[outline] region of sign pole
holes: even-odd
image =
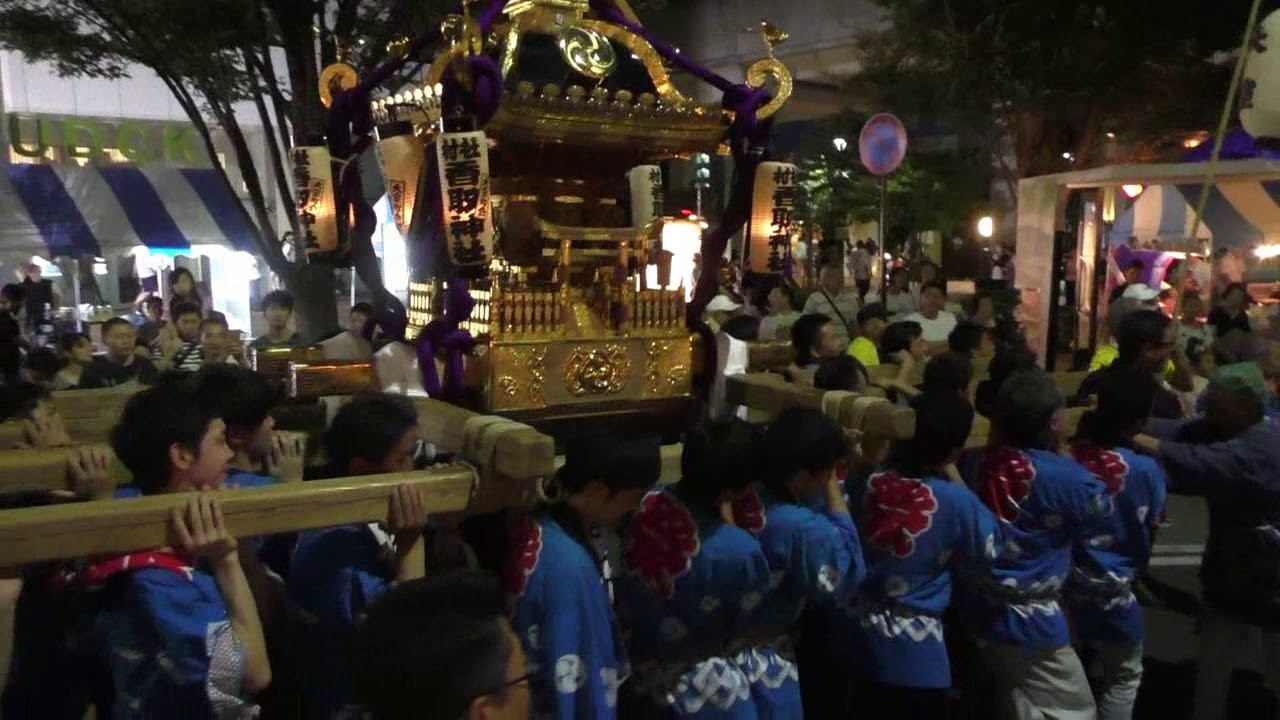
[[[886,258],[886,232],[887,210],[887,175],[881,175],[880,180],[880,217],[878,229],[879,238],[878,242],[879,246],[878,251],[881,267],[881,302],[887,301],[888,265]]]
[[[906,130],[900,120],[891,114],[881,113],[870,118],[862,128],[859,138],[860,160],[870,173],[880,178],[879,260],[881,267],[881,290],[882,302],[887,302],[887,291],[889,271],[886,256],[887,228],[887,205],[888,201],[887,178],[905,159],[907,144]]]

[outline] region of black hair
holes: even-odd
[[[141,304],[144,309],[155,306],[159,306],[160,310],[163,311],[164,305],[164,300],[160,297],[156,295],[149,295],[143,299]]]
[[[432,575],[397,585],[372,604],[357,631],[352,652],[355,694],[362,705],[371,712],[373,720],[455,720],[466,716],[471,703],[479,697],[508,690],[507,666],[517,647],[508,634],[502,597],[497,584],[490,575],[475,570]]]
[[[1148,345],[1159,345],[1163,343],[1166,332],[1173,321],[1158,310],[1135,310],[1124,318],[1120,325],[1117,341],[1118,349],[1117,367],[1128,367],[1135,363]]]
[[[928,361],[923,372],[922,391],[927,394],[941,393],[967,396],[973,373],[970,358],[958,354],[949,352],[939,354]]]
[[[881,357],[891,357],[900,352],[905,350],[909,351],[916,340],[923,336],[923,329],[919,323],[910,321],[899,321],[888,325],[881,340]]]
[[[62,352],[69,354],[82,342],[87,341],[91,342],[90,336],[77,332],[69,332],[61,335],[58,339],[58,349]],[[104,329],[106,324],[104,322]]]
[[[1004,345],[993,357],[988,367],[988,379],[979,382],[975,390],[975,408],[978,413],[989,418],[995,414],[997,396],[1000,388],[1007,379],[1018,371],[1036,368],[1036,358],[1025,345]]]
[[[781,498],[793,498],[785,485],[799,472],[804,471],[815,474],[831,468],[849,457],[849,444],[843,429],[833,420],[818,410],[810,408],[792,407],[783,411],[769,424],[764,437],[764,485],[774,494]]]
[[[212,326],[219,326],[228,331],[230,330],[228,322],[225,316],[219,313],[211,313],[208,317],[202,320],[200,327],[202,334],[206,328]]]
[[[1245,297],[1247,303],[1251,297],[1246,284],[1242,282],[1233,282],[1224,287],[1221,293],[1221,297],[1224,299],[1228,295],[1234,291],[1240,291]]]
[[[374,308],[370,303],[361,301],[353,304],[349,312],[349,314],[359,313],[371,317],[374,315]]]
[[[49,347],[40,347],[29,352],[26,358],[26,368],[34,376],[51,380],[65,365],[64,361],[55,350]]]
[[[338,410],[324,438],[324,445],[331,474],[337,477],[347,475],[352,460],[363,459],[375,464],[382,463],[408,431],[418,425],[418,414],[412,402],[403,396],[380,393],[368,393],[356,396]]]
[[[105,321],[101,327],[101,334],[104,339],[114,328],[122,325],[136,330],[133,324],[121,317],[112,317]]]
[[[753,341],[758,339],[760,319],[746,314],[730,318],[721,325],[721,331],[737,340],[746,341]]]
[[[823,327],[831,322],[831,318],[824,314],[806,314],[797,319],[790,329],[791,342],[796,358],[796,363],[801,366],[814,362],[813,350],[818,341]]]
[[[1098,387],[1097,407],[1085,413],[1080,420],[1076,438],[1106,448],[1126,445],[1134,429],[1143,427],[1150,415],[1159,385],[1151,375],[1129,370],[1117,370],[1104,375]]]
[[[856,391],[860,384],[869,384],[870,380],[868,372],[861,362],[846,353],[842,353],[838,356],[821,361],[814,375],[813,384],[817,389],[828,391]]]
[[[145,495],[161,493],[167,486],[171,477],[170,450],[175,443],[199,455],[201,443],[212,422],[219,418],[216,408],[208,402],[203,402],[193,383],[186,379],[167,377],[156,385],[132,395],[125,405],[119,421],[111,432],[110,443],[116,455],[132,475],[134,485]]]
[[[966,400],[953,393],[924,393],[913,398],[910,403],[915,412],[915,429],[912,438],[894,443],[887,465],[899,473],[909,477],[922,478],[937,472],[939,468],[950,460],[957,450],[963,448],[972,429],[975,414],[972,405]]]
[[[261,305],[264,312],[269,308],[274,307],[279,307],[287,310],[292,313],[296,304],[293,295],[286,290],[275,290],[266,294],[261,301]]]
[[[874,319],[879,319],[887,321],[889,317],[886,306],[882,303],[869,303],[860,309],[857,316],[857,322],[859,327]]]
[[[566,444],[564,464],[555,476],[555,484],[569,496],[581,492],[591,481],[600,481],[607,487],[611,494],[629,490],[652,488],[661,477],[661,463],[660,448],[655,439],[622,440],[605,433],[594,433],[570,439]]]
[[[202,400],[213,405],[229,429],[256,430],[271,414],[281,400],[282,390],[280,386],[265,376],[248,368],[227,364],[214,364],[204,366],[193,374],[192,379]]]
[[[1015,448],[1051,450],[1056,443],[1052,426],[1054,414],[1066,405],[1061,391],[1048,374],[1038,369],[1016,371],[1001,385],[997,394],[995,413],[992,420],[1004,442]]]
[[[718,513],[717,502],[724,493],[739,493],[755,480],[758,472],[762,433],[759,428],[737,418],[724,420],[709,420],[686,434],[681,455],[681,479],[678,485],[681,496],[712,513]]]
[[[22,381],[0,385],[0,421],[28,419],[32,416],[42,401],[52,401],[52,395],[48,389],[35,383]]]
[[[192,272],[186,268],[176,268],[169,274],[169,286],[171,290],[171,296],[174,298],[180,297],[172,292],[178,280],[185,276],[191,279],[192,283],[192,291],[190,296],[181,296],[191,299],[188,301],[195,302],[198,306],[200,301],[200,296],[196,279]],[[171,312],[176,317],[176,311],[171,308]]]
[[[948,348],[953,353],[972,358],[980,346],[986,334],[986,330],[982,325],[968,321],[962,321],[956,325],[948,337]]]
[[[16,305],[20,305],[25,301],[26,292],[22,285],[11,283],[3,286],[0,290],[0,295],[6,300]]]
[[[193,302],[183,300],[172,303],[170,312],[171,318],[175,322],[181,318],[188,315],[194,314],[198,316],[202,316],[202,310],[201,306]]]
[[[1140,259],[1132,259],[1126,267],[1126,270],[1132,270],[1136,269],[1141,270],[1145,270],[1146,266],[1144,262]]]

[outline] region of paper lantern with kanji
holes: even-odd
[[[425,161],[425,150],[422,143],[414,134],[411,127],[406,123],[398,127],[379,128],[376,152],[386,192],[391,205],[392,218],[401,235],[407,236],[416,207],[419,178]]]
[[[796,205],[797,167],[793,164],[776,162],[761,162],[755,173],[751,218],[748,233],[748,256],[750,269],[754,272],[768,274],[780,274],[786,272],[790,255],[790,243]]]
[[[323,146],[297,146],[292,151],[291,156],[295,191],[297,195],[296,208],[304,250],[308,257],[333,252],[338,248],[338,230],[331,159],[328,149]]]
[[[631,208],[631,223],[633,227],[641,228],[664,215],[663,183],[660,165],[643,165],[631,169],[628,174]]]
[[[493,256],[494,229],[491,205],[491,187],[487,139],[483,131],[442,133],[436,140],[445,242],[450,260],[454,267],[476,269],[486,271]]]

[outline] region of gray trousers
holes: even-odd
[[[1028,648],[998,643],[986,643],[982,648],[983,654],[996,678],[1002,717],[1008,720],[1094,720],[1096,716],[1095,703],[1082,665],[1074,649],[1069,646],[1054,648]]]
[[[1253,670],[1263,676],[1266,687],[1274,693],[1280,693],[1280,631],[1268,630],[1233,619],[1207,609],[1200,619],[1200,644],[1198,653],[1194,708],[1194,720],[1226,720],[1226,707],[1232,674],[1235,669]]]

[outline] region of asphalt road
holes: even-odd
[[[1178,496],[1170,496],[1166,516],[1167,525],[1159,531],[1150,568],[1148,587],[1154,596],[1155,604],[1146,606],[1146,629],[1144,678],[1134,717],[1142,719],[1176,720],[1190,716],[1195,676],[1195,663],[1198,641],[1196,626],[1199,598],[1198,570],[1208,527],[1207,510],[1202,500]]]

